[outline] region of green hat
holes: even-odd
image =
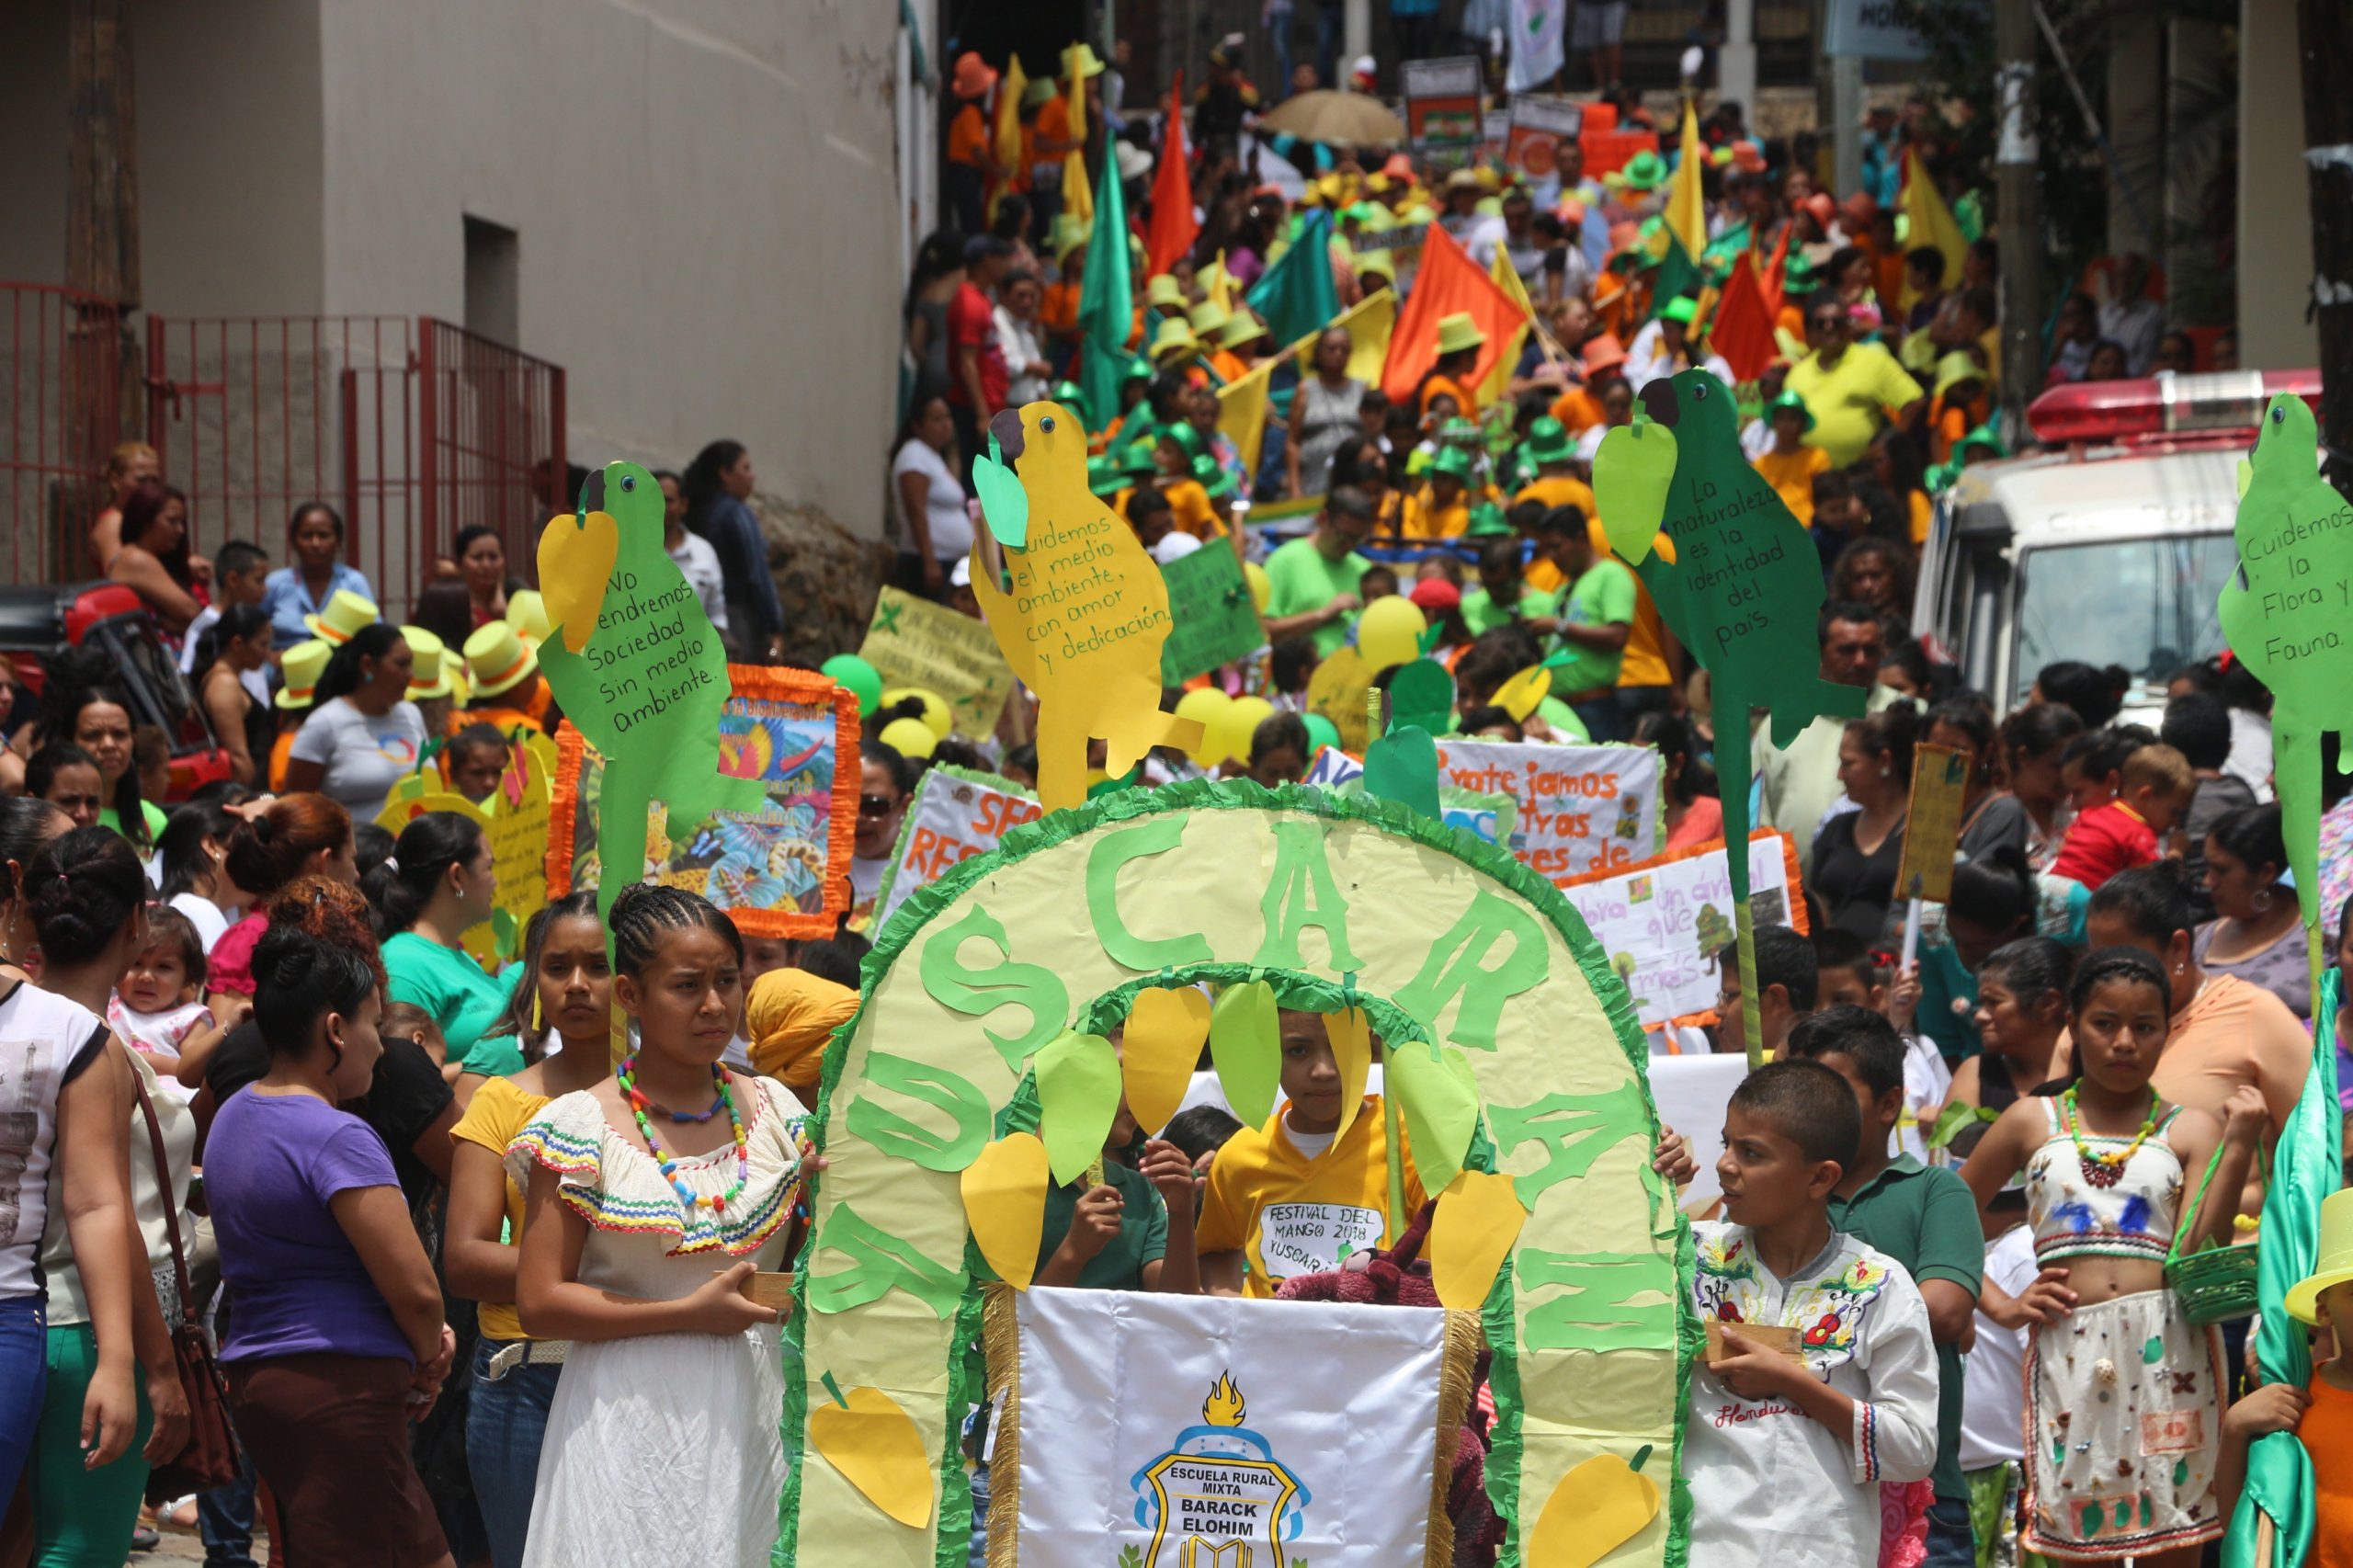
[[[1117,460],[1108,453],[1090,457],[1087,460],[1088,487],[1099,498],[1109,498],[1123,487],[1123,478]]]
[[[1449,475],[1468,483],[1475,472],[1475,459],[1470,451],[1461,447],[1448,446],[1442,448],[1437,454],[1429,471],[1434,475]]]
[[[1628,188],[1643,191],[1654,190],[1665,181],[1668,174],[1665,162],[1656,152],[1647,151],[1634,154],[1616,176],[1608,177]]]
[[[1515,532],[1501,507],[1491,502],[1483,502],[1472,507],[1466,537],[1508,536]]]
[[[1783,283],[1785,296],[1806,291],[1813,281],[1814,268],[1802,253],[1792,249],[1784,257]]]
[[[1986,421],[1966,434],[1954,443],[1953,451],[1957,455],[1972,447],[1989,448],[1993,458],[2007,458],[2010,454],[1993,417],[1989,416]]]
[[[1537,419],[1531,424],[1527,439],[1522,448],[1523,455],[1537,463],[1571,460],[1574,455],[1574,445],[1562,422],[1548,415]]]
[[[1233,493],[1234,483],[1232,474],[1222,467],[1211,454],[1204,452],[1193,460],[1191,467],[1192,476],[1201,484],[1211,500],[1222,499]]]
[[[1438,438],[1442,444],[1469,446],[1477,443],[1481,435],[1481,427],[1477,422],[1468,418],[1459,417],[1444,422],[1438,433]]]
[[[1050,394],[1051,400],[1075,409],[1083,406],[1086,393],[1076,382],[1064,381],[1054,384]]]
[[[1768,424],[1774,415],[1784,409],[1794,410],[1803,417],[1805,430],[1810,432],[1814,428],[1815,420],[1802,396],[1793,391],[1783,391],[1768,406],[1766,416]]]
[[[1689,326],[1696,321],[1698,301],[1690,297],[1679,295],[1667,301],[1657,312],[1659,319]]]
[[[1199,433],[1191,425],[1180,420],[1159,429],[1156,439],[1174,443],[1181,449],[1188,460],[1202,456],[1204,449]]]
[[[1153,453],[1156,445],[1156,437],[1147,437],[1124,445],[1118,455],[1119,470],[1123,477],[1149,479],[1158,472]]]
[[[1021,99],[1021,108],[1040,107],[1056,96],[1056,85],[1052,77],[1040,77],[1027,83]]]

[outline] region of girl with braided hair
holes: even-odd
[[[553,1568],[583,1561],[766,1565],[779,1528],[775,1501],[786,1478],[779,1429],[783,1402],[777,1311],[752,1301],[743,1289],[755,1268],[776,1268],[786,1255],[786,1224],[804,1176],[803,1106],[779,1083],[730,1071],[721,1062],[742,1012],[744,945],[731,920],[702,898],[671,887],[633,885],[611,905],[612,1000],[635,1027],[636,1045],[609,1079],[554,1098],[507,1150],[508,1170],[527,1196],[515,1299],[525,1335],[570,1342],[540,1449],[524,1568]],[[643,1488],[645,1454],[659,1453],[665,1483],[657,1499]]]

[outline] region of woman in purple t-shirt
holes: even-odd
[[[222,1358],[230,1377],[232,1415],[261,1476],[277,1494],[288,1554],[311,1568],[343,1563],[422,1568],[453,1562],[410,1454],[408,1423],[432,1404],[455,1352],[433,1268],[413,1227],[389,1153],[378,1133],[337,1105],[367,1093],[381,1050],[381,972],[374,953],[324,943],[292,926],[272,926],[254,951],[256,1019],[271,1053],[269,1072],[222,1106],[209,1137],[205,1176],[233,1315]]]

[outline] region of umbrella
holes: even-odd
[[[1405,129],[1398,117],[1370,95],[1319,89],[1293,96],[1257,120],[1262,131],[1290,134],[1309,141],[1348,145],[1394,145],[1405,140]]]

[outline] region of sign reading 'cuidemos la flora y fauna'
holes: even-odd
[[[1120,1067],[1103,1037],[1146,991],[1265,980],[1283,1006],[1370,1021],[1422,1181],[1439,1199],[1431,1240],[1442,1298],[1483,1312],[1498,1415],[1487,1487],[1509,1530],[1506,1563],[1546,1562],[1529,1542],[1574,1523],[1580,1563],[1680,1564],[1688,1502],[1673,1476],[1683,1386],[1699,1335],[1677,1280],[1688,1275],[1690,1240],[1665,1184],[1650,1170],[1658,1131],[1625,991],[1563,894],[1502,850],[1379,801],[1207,782],[1120,792],[1013,831],[995,853],[962,863],[907,901],[879,935],[858,1013],[829,1056],[814,1123],[827,1161],[796,1284],[783,1437],[790,1463],[779,1562],[925,1568],[964,1562],[972,1517],[958,1424],[981,1393],[982,1291],[996,1278],[967,1221],[967,1192],[1010,1190],[992,1168],[1042,1117],[1047,1144],[1070,1146],[1061,1107],[1118,1098]],[[1106,1497],[1104,1517],[1126,1517],[1135,1500]],[[1345,1403],[1348,1388],[1318,1386],[1317,1398]],[[1271,1334],[1286,1309],[1263,1308]]]

